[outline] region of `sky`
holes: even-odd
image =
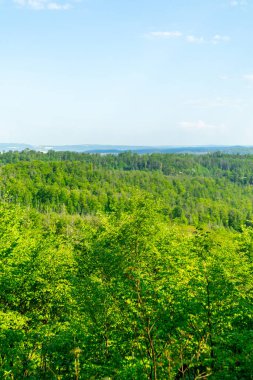
[[[252,47],[253,25],[253,0],[4,0],[0,0],[0,142],[25,143],[37,145],[89,144],[136,145],[253,145],[253,51]]]

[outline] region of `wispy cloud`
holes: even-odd
[[[201,120],[197,120],[199,121],[183,121],[179,123],[179,125],[182,129],[190,131],[203,131],[216,130],[220,130],[224,129],[224,125],[215,125],[207,123]]]
[[[218,44],[224,42],[228,42],[230,41],[230,37],[229,36],[216,34],[217,35],[214,35],[211,39],[211,43],[216,44]]]
[[[184,39],[187,43],[194,44],[216,44],[228,42],[231,39],[227,36],[226,36],[218,34],[213,35],[211,38],[204,38],[203,36],[199,36],[191,34],[186,35],[183,33],[179,31],[154,31],[149,33],[148,32],[147,36],[158,39],[173,39],[177,38],[180,39]]]
[[[230,0],[229,3],[229,4],[231,7],[246,6],[248,5],[248,1],[246,0]]]
[[[24,8],[28,8],[34,10],[47,10],[56,11],[63,10],[67,10],[71,8],[71,4],[69,3],[64,2],[60,1],[42,0],[13,0],[14,3],[20,7]]]
[[[228,42],[230,41],[230,38],[227,36],[216,34],[215,35],[208,39],[201,36],[187,35],[186,37],[186,41],[189,43],[196,44],[200,44],[204,43],[209,44],[216,44]]]
[[[163,38],[168,39],[173,38],[177,38],[182,36],[182,33],[178,31],[156,31],[158,32],[153,32],[149,33],[149,36],[156,38]]]
[[[187,105],[197,108],[225,108],[240,108],[248,104],[247,103],[246,101],[242,99],[236,99],[228,98],[218,97],[215,99],[198,99],[186,101],[184,104]]]
[[[243,79],[253,84],[253,74],[247,74],[243,76]]]
[[[198,37],[193,35],[187,35],[186,37],[186,41],[190,43],[197,44],[204,43],[205,41],[206,40],[202,37]]]

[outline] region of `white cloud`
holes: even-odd
[[[146,36],[158,39],[171,39],[180,38],[184,37],[184,38],[187,43],[194,44],[204,44],[202,43],[211,44],[216,44],[228,42],[231,39],[227,36],[226,36],[218,34],[213,35],[210,39],[205,38],[202,36],[190,35],[184,35],[182,32],[178,31],[155,31],[148,33]]]
[[[215,130],[219,130],[224,129],[224,125],[221,125],[221,126],[209,124],[201,120],[197,120],[199,121],[183,121],[179,123],[180,127],[185,130],[192,131],[202,131]]]
[[[66,10],[70,8],[71,7],[70,3],[67,3],[59,1],[43,0],[13,0],[15,4],[19,6],[24,8],[28,8],[34,10],[56,10],[54,11],[61,10]]]
[[[248,5],[248,1],[246,0],[230,0],[229,5],[233,7],[242,6],[246,6]]]
[[[242,99],[236,99],[228,98],[218,97],[215,99],[198,99],[186,101],[184,104],[187,105],[197,108],[211,108],[209,109],[216,108],[240,108],[248,104],[247,103],[246,101]]]
[[[186,37],[186,41],[189,43],[196,44],[207,43],[216,44],[222,43],[230,41],[230,38],[227,36],[216,34],[209,39],[205,39],[205,38],[201,36],[187,35]]]
[[[182,33],[178,31],[156,31],[158,32],[153,32],[149,33],[149,36],[157,38],[177,38],[182,36]]]
[[[226,36],[217,34],[213,36],[211,40],[211,43],[216,44],[223,42],[228,42],[230,41],[230,37],[228,36]]]
[[[62,4],[50,2],[49,4],[48,2],[48,7],[46,7],[50,10],[66,10],[70,8],[70,4],[66,3],[67,4]]]
[[[203,37],[197,37],[193,35],[187,35],[186,37],[186,41],[190,43],[194,43],[198,44],[206,42],[205,41]]]
[[[248,75],[244,75],[243,78],[245,80],[251,83],[253,83],[253,74],[246,74]]]

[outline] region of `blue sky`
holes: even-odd
[[[253,25],[253,0],[43,0],[0,0],[0,142],[22,142],[34,144],[94,144],[153,145],[184,145],[233,144],[253,145],[253,54],[252,47]]]

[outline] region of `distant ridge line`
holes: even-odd
[[[234,146],[219,145],[193,146],[147,146],[115,145],[84,144],[76,145],[37,145],[14,143],[0,143],[0,152],[18,151],[18,152],[26,150],[26,149],[38,151],[46,153],[51,150],[56,151],[67,151],[79,153],[84,153],[117,154],[129,151],[140,154],[163,153],[182,153],[201,154],[217,152],[222,152],[230,154],[253,154],[253,146],[234,145]]]

